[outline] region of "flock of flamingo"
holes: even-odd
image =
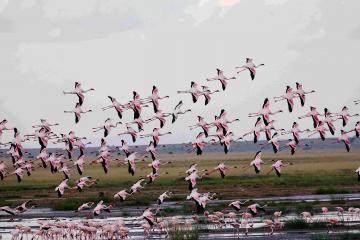
[[[8,147],[7,155],[11,156],[12,162],[0,161],[0,177],[2,181],[12,176],[16,177],[19,184],[26,176],[30,177],[36,168],[48,169],[54,174],[63,174],[64,178],[54,190],[59,198],[66,196],[66,190],[75,189],[81,192],[98,182],[90,176],[83,176],[87,165],[100,164],[105,174],[109,171],[110,162],[115,162],[118,166],[126,165],[130,175],[136,175],[136,163],[151,156],[150,173],[145,177],[141,177],[128,189],[123,189],[113,195],[115,200],[122,201],[137,193],[160,177],[159,168],[171,162],[161,162],[158,158],[157,149],[161,136],[173,133],[160,131],[169,121],[173,124],[183,115],[189,113],[192,109],[185,109],[181,100],[170,112],[165,112],[160,109],[160,102],[170,96],[160,96],[158,88],[153,86],[151,95],[142,99],[135,90],[131,101],[120,104],[115,97],[109,96],[111,104],[102,108],[102,112],[114,108],[120,120],[116,122],[109,118],[91,130],[102,134],[101,144],[95,160],[87,161],[85,153],[86,146],[90,144],[85,137],[76,136],[75,132],[71,131],[67,134],[53,132],[53,128],[60,123],[51,123],[44,119],[40,119],[40,125],[33,125],[34,133],[22,135],[16,127],[8,128],[6,119],[0,122],[0,138],[4,131],[11,130],[15,133],[13,140],[8,142],[1,141],[1,146]],[[232,142],[245,141],[247,136],[251,136],[254,143],[258,142],[263,133],[267,141],[255,155],[253,161],[243,167],[244,171],[252,167],[258,175],[264,162],[262,158],[262,150],[270,145],[275,153],[288,148],[293,156],[299,146],[302,133],[307,133],[309,137],[317,134],[324,142],[329,131],[332,136],[336,133],[335,121],[342,120],[340,135],[335,143],[342,142],[348,152],[351,148],[350,133],[354,132],[356,138],[360,137],[360,121],[353,127],[346,131],[350,118],[358,116],[360,114],[350,114],[348,107],[344,106],[339,112],[333,113],[325,107],[323,114],[319,113],[316,107],[310,105],[310,111],[297,119],[311,118],[313,129],[301,129],[299,122],[293,122],[288,130],[274,127],[275,121],[271,117],[284,111],[270,109],[271,102],[286,102],[288,111],[292,113],[295,106],[295,100],[299,99],[301,108],[305,106],[307,95],[316,92],[304,90],[302,84],[297,82],[295,88],[287,85],[285,93],[272,99],[266,98],[260,110],[249,114],[250,118],[256,118],[254,128],[237,137],[229,129],[231,124],[240,119],[228,120],[226,110],[222,109],[212,122],[207,121],[201,116],[197,116],[197,122],[190,126],[190,130],[199,130],[195,140],[189,144],[185,144],[189,152],[195,151],[197,155],[201,155],[207,145],[222,145],[225,155],[230,150]],[[129,238],[129,231],[122,220],[110,224],[89,219],[67,221],[39,221],[40,227],[37,231],[22,225],[16,225],[12,233],[14,239],[21,239],[23,235],[31,232],[34,239],[102,239]],[[197,180],[218,171],[223,179],[228,169],[224,162],[221,162],[211,170],[198,171],[196,162],[184,172],[190,193],[186,199],[194,202],[198,212],[203,212],[205,217],[217,226],[229,223],[239,235],[240,226],[245,226],[246,234],[252,225],[251,220],[261,211],[265,211],[266,205],[262,206],[257,203],[252,203],[239,214],[242,208],[247,202],[234,201],[229,206],[237,212],[230,212],[226,215],[222,212],[209,213],[206,209],[207,202],[216,198],[216,193],[202,193],[196,188]],[[138,219],[144,231],[144,238],[148,237],[151,229],[158,228],[161,232],[169,225],[178,225],[177,217],[167,218],[157,217],[161,203],[175,195],[170,191],[166,191],[158,197],[157,208],[146,208]],[[216,76],[206,79],[206,82],[220,81],[221,88],[213,91],[206,85],[200,86],[195,82],[191,82],[189,90],[178,91],[178,94],[190,94],[194,104],[204,97],[204,106],[211,102],[213,94],[225,91],[230,81],[234,81],[237,77],[226,77],[221,69],[217,69]],[[126,129],[116,135],[130,135],[134,144],[140,138],[149,138],[149,143],[145,153],[136,153],[123,138],[119,147],[112,148],[107,145],[106,139],[111,133],[112,129],[124,125]],[[83,115],[92,112],[91,108],[84,110],[85,95],[95,89],[84,90],[79,82],[76,82],[74,91],[63,91],[64,95],[76,95],[78,99],[73,110],[63,111],[74,115],[75,123],[79,124]],[[87,202],[78,207],[77,213],[89,209],[93,216],[97,216],[109,211],[114,207],[101,201],[97,203]],[[244,65],[236,68],[236,74],[247,70],[254,81],[258,68],[265,64],[256,65],[251,58],[247,58]],[[31,160],[27,155],[22,143],[31,140],[38,141],[40,148],[39,154]],[[0,210],[14,216],[26,212],[30,200],[16,207],[2,206]],[[293,163],[275,159],[268,173],[274,171],[279,178],[284,167]],[[282,224],[280,220],[281,212],[275,212],[273,220],[267,219],[263,223],[271,229],[271,233]],[[48,145],[50,141],[63,147],[65,151],[53,153],[48,151]],[[157,120],[160,126],[149,133],[143,134],[146,124]],[[147,119],[142,117],[142,108],[153,107],[154,115]],[[133,121],[122,123],[123,114],[129,110],[133,112]],[[69,180],[74,171],[80,175],[74,186],[69,186]],[[112,154],[120,150],[125,155],[125,159],[119,159]],[[301,213],[305,219],[311,218],[311,213]],[[192,222],[198,222],[199,216],[195,214],[192,218]],[[352,211],[360,216],[360,209],[353,208]],[[280,136],[293,135],[287,141]],[[356,171],[360,182],[360,166]],[[333,218],[328,218],[332,224],[338,221]],[[354,104],[360,104],[359,99]],[[241,216],[241,222],[236,218]]]

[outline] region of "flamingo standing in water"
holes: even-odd
[[[198,99],[198,98],[201,94],[201,92],[198,87],[198,84],[192,81],[191,84],[191,88],[190,90],[178,91],[177,92],[178,94],[185,93],[189,93],[191,94],[193,103],[196,103]]]
[[[293,111],[294,101],[293,102],[294,96],[293,89],[289,86],[287,86],[286,90],[286,94],[282,96],[278,97],[274,97],[276,103],[277,102],[285,100],[287,101],[288,107],[289,112],[291,112]]]
[[[299,96],[300,101],[302,108],[305,105],[306,95],[312,93],[313,93],[316,91],[314,90],[306,92],[307,91],[303,90],[303,85],[300,83],[296,82],[296,86],[297,90],[295,91],[294,92],[295,95]]]
[[[215,93],[220,92],[219,90],[212,91],[207,87],[209,86],[202,86],[202,92],[199,94],[202,95],[205,97],[205,106],[209,104],[212,98],[211,95]]]
[[[108,106],[102,108],[103,111],[113,108],[115,109],[117,113],[119,118],[122,119],[122,113],[126,110],[130,108],[130,105],[128,104],[123,105],[119,103],[116,99],[116,98],[109,96],[107,97],[111,100],[112,104]]]
[[[273,164],[270,166],[273,167],[269,170],[267,174],[269,174],[273,171],[275,171],[276,174],[279,178],[281,175],[282,166],[283,167],[285,167],[291,164],[289,163],[284,163],[283,160],[278,160]]]
[[[259,112],[255,113],[249,113],[248,117],[255,117],[262,116],[263,120],[265,124],[268,124],[270,120],[270,115],[274,115],[278,113],[282,113],[283,112],[282,110],[278,110],[274,112],[271,111],[269,107],[270,107],[270,103],[267,97],[264,101],[262,108]]]
[[[223,91],[225,91],[227,85],[227,81],[228,81],[232,79],[236,79],[236,77],[227,78],[224,74],[222,70],[218,69],[217,70],[217,75],[216,77],[205,79],[208,81],[220,81],[222,88]]]
[[[250,74],[252,80],[254,80],[256,73],[256,69],[261,66],[265,66],[265,64],[263,64],[255,65],[252,58],[246,58],[246,64],[240,67],[236,67],[236,69],[241,69],[236,73],[238,74],[243,71],[248,70],[249,70]]]
[[[99,131],[103,129],[104,131],[104,137],[106,138],[110,132],[111,130],[111,128],[116,128],[117,126],[118,125],[123,123],[121,122],[116,122],[115,126],[114,124],[113,124],[111,119],[109,118],[108,117],[105,121],[104,125],[99,127],[92,128],[93,130],[93,132],[95,132]]]
[[[259,151],[255,154],[254,159],[254,160],[250,162],[249,166],[244,166],[243,168],[245,171],[250,168],[253,167],[254,167],[255,173],[259,174],[261,169],[261,164],[263,164],[264,163],[262,159],[261,158],[262,154],[261,151]]]
[[[159,91],[156,86],[153,86],[152,90],[152,94],[151,96],[147,98],[153,105],[154,112],[156,113],[159,109],[159,100],[167,98],[169,98],[169,96],[160,97],[158,94]]]
[[[65,95],[70,94],[76,94],[78,97],[78,102],[79,106],[83,106],[82,105],[84,101],[85,96],[84,94],[88,92],[96,90],[93,88],[91,88],[87,90],[83,90],[81,87],[81,83],[77,82],[75,82],[75,90],[73,91],[67,91],[69,92],[63,91],[64,96]]]
[[[182,115],[188,112],[191,112],[191,109],[183,110],[181,110],[182,105],[183,107],[183,103],[181,100],[175,107],[173,113],[171,114],[172,116],[172,123],[173,123],[177,120],[179,115]]]
[[[317,111],[316,107],[310,106],[310,110],[306,115],[298,117],[299,119],[308,118],[306,117],[311,117],[313,121],[313,127],[316,128],[319,124],[319,113]]]
[[[75,117],[75,123],[78,123],[79,122],[81,118],[81,114],[88,113],[88,112],[92,112],[91,108],[90,110],[83,110],[81,109],[81,105],[78,103],[76,103],[75,109],[67,111],[64,111],[64,113],[74,113]]]

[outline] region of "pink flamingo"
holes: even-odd
[[[289,86],[287,86],[286,90],[286,94],[279,97],[274,97],[276,103],[277,102],[285,100],[287,101],[288,107],[289,112],[291,112],[293,111],[294,101],[293,102],[294,96],[293,89]]]
[[[275,171],[276,174],[279,178],[281,175],[282,166],[283,167],[285,167],[292,164],[288,163],[284,163],[283,160],[278,160],[273,164],[270,166],[273,167],[269,170],[267,174],[269,174],[273,171]]]
[[[251,161],[249,166],[244,166],[243,168],[245,172],[248,168],[254,167],[255,173],[259,174],[261,169],[261,164],[263,164],[264,163],[262,159],[261,158],[262,154],[261,151],[259,151],[255,154],[253,162]]]
[[[317,111],[316,107],[310,106],[310,111],[305,115],[297,118],[302,119],[307,117],[311,117],[313,121],[313,127],[316,128],[319,124],[319,113]]]
[[[306,92],[307,91],[303,90],[303,87],[301,83],[296,82],[296,86],[297,90],[293,92],[295,93],[294,94],[298,95],[300,100],[301,106],[303,107],[305,105],[306,95],[312,93],[313,93],[316,91],[314,90]]]
[[[315,130],[311,131],[312,133],[307,137],[310,137],[316,134],[317,133],[319,133],[322,140],[325,141],[326,133],[326,131],[330,131],[326,128],[325,129],[324,122],[320,121],[319,121],[318,125]]]
[[[190,90],[178,91],[177,92],[178,94],[185,93],[190,93],[192,97],[193,103],[196,103],[198,99],[198,98],[201,94],[201,92],[198,87],[198,84],[192,81],[191,84],[191,88]]]
[[[114,195],[114,199],[118,199],[122,202],[125,201],[128,196],[132,196],[131,195],[127,190],[122,190],[118,192]]]
[[[270,120],[270,115],[274,115],[278,113],[282,113],[283,112],[282,110],[278,110],[274,112],[273,113],[270,109],[270,103],[268,99],[269,98],[265,98],[262,108],[259,112],[255,113],[249,113],[248,116],[251,117],[255,117],[262,116],[263,120],[265,124],[268,124]]]
[[[241,138],[245,138],[244,137],[253,133],[254,137],[253,142],[256,143],[257,143],[258,139],[259,139],[261,130],[262,130],[262,126],[263,122],[261,118],[262,117],[258,117],[256,123],[255,122],[255,127],[249,132],[245,133]]]
[[[122,113],[126,110],[130,108],[130,105],[128,104],[123,105],[119,103],[116,99],[116,98],[109,96],[107,97],[111,100],[112,104],[108,106],[102,108],[103,111],[113,108],[115,109],[117,113],[119,118],[122,119]]]
[[[205,135],[205,137],[208,137],[208,135],[210,124],[206,123],[203,117],[199,116],[197,116],[198,118],[198,123],[194,125],[190,126],[189,126],[191,131],[192,130],[196,128],[201,127]]]
[[[147,137],[152,137],[152,139],[154,143],[154,147],[158,147],[157,146],[160,140],[160,136],[169,135],[167,134],[172,134],[171,132],[161,133],[160,133],[158,128],[154,128],[152,133],[149,134],[141,135],[142,138]]]
[[[205,79],[208,81],[220,81],[222,88],[223,92],[225,90],[227,85],[227,81],[228,81],[232,79],[236,79],[236,77],[227,78],[224,74],[222,70],[218,69],[217,70],[217,75],[216,77]]]
[[[254,80],[256,73],[256,69],[261,66],[265,66],[265,64],[263,64],[255,65],[252,58],[246,58],[246,64],[240,67],[236,67],[236,69],[241,69],[236,73],[238,74],[243,71],[248,70],[249,70],[250,74],[252,80]]]
[[[65,189],[71,189],[68,185],[68,183],[69,179],[64,179],[55,189],[55,190],[58,194],[58,196],[59,198],[63,196],[65,191]]]
[[[199,94],[202,95],[205,97],[205,106],[209,104],[212,98],[211,96],[212,94],[220,92],[219,90],[212,91],[206,86],[202,86],[202,92]]]
[[[222,162],[218,164],[217,167],[216,167],[213,169],[209,171],[206,171],[206,175],[209,175],[216,171],[219,171],[220,174],[223,179],[225,178],[226,172],[226,171],[230,169],[227,167],[226,167],[225,163]]]
[[[133,143],[137,142],[136,141],[138,132],[131,127],[131,126],[128,125],[126,126],[127,130],[123,132],[118,134],[119,135],[124,135],[128,134],[131,135]]]
[[[123,123],[121,122],[116,122],[116,124],[114,125],[109,117],[105,121],[104,125],[99,127],[92,128],[93,130],[93,132],[95,132],[99,131],[103,129],[104,131],[104,137],[107,137],[110,132],[112,128],[116,128],[117,126],[118,125]]]
[[[81,118],[81,114],[88,113],[88,112],[92,112],[92,110],[85,110],[85,111],[81,109],[81,105],[78,103],[77,102],[74,110],[64,111],[64,113],[74,113],[75,115],[75,123],[78,123],[79,122]]]
[[[160,97],[158,94],[159,91],[156,86],[153,86],[152,91],[152,95],[149,97],[148,98],[153,105],[154,110],[155,114],[158,110],[159,108],[159,100],[167,98],[169,98],[169,96]]]
[[[155,115],[155,116],[150,118],[144,121],[147,123],[148,123],[157,119],[158,120],[160,121],[160,128],[161,128],[165,125],[166,121],[166,118],[172,115],[171,113],[165,113],[161,111],[163,110],[158,110]]]
[[[75,94],[77,95],[79,100],[78,104],[81,106],[83,104],[85,96],[83,95],[88,92],[96,90],[93,88],[91,88],[87,90],[83,90],[81,87],[81,83],[77,82],[75,82],[75,90],[73,91],[68,91],[70,92],[63,91],[64,96],[65,95],[70,94]]]
[[[191,109],[183,110],[181,110],[182,105],[183,107],[183,103],[181,100],[175,107],[173,113],[171,114],[172,116],[172,123],[173,123],[177,120],[179,115],[183,115],[187,113],[187,112],[191,112]]]

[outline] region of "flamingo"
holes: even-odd
[[[121,140],[121,148],[120,148],[124,153],[127,158],[131,153],[129,149],[129,147],[126,141],[125,140]]]
[[[205,79],[208,81],[220,81],[222,88],[223,91],[225,91],[227,85],[227,81],[228,81],[232,79],[236,79],[236,77],[227,78],[224,74],[222,70],[218,69],[217,70],[217,75],[216,77]]]
[[[109,96],[107,97],[111,100],[112,104],[102,108],[102,112],[103,111],[113,108],[115,109],[117,113],[119,118],[122,119],[122,113],[126,110],[130,108],[130,105],[128,104],[121,104],[117,101],[115,97]]]
[[[76,94],[78,97],[78,104],[81,106],[83,104],[85,96],[83,95],[88,92],[96,90],[93,88],[91,88],[87,90],[83,90],[81,87],[81,83],[77,82],[75,82],[75,87],[74,91],[67,91],[69,92],[63,91],[64,96],[65,95],[70,94]]]
[[[201,92],[198,87],[198,84],[192,81],[191,84],[191,88],[190,90],[178,91],[177,92],[178,94],[185,93],[189,93],[191,94],[193,103],[196,103],[198,99],[198,98],[201,94]]]
[[[310,137],[315,134],[318,133],[319,133],[322,140],[323,141],[325,141],[326,133],[326,131],[330,131],[326,128],[325,129],[324,122],[320,121],[319,121],[318,125],[315,130],[311,131],[314,133],[312,133],[307,137]]]
[[[294,94],[299,96],[300,101],[302,108],[305,105],[306,95],[312,93],[316,92],[314,91],[316,90],[312,90],[307,92],[304,90],[303,89],[303,85],[300,83],[296,82],[296,86],[297,90],[293,92],[295,93]]]
[[[305,212],[300,213],[301,217],[306,221],[311,221],[312,223],[313,220],[311,212],[309,212],[305,211]]]
[[[159,91],[156,86],[153,86],[152,91],[152,95],[149,97],[148,98],[153,105],[154,112],[156,113],[158,111],[159,107],[159,100],[167,98],[169,98],[169,96],[160,97],[158,94]]]
[[[137,138],[137,134],[140,132],[138,132],[131,127],[131,126],[128,125],[126,126],[127,130],[123,132],[118,134],[120,137],[120,135],[124,135],[128,134],[131,135],[133,143],[135,143]]]
[[[3,160],[0,160],[0,180],[3,180],[5,178],[6,174],[6,166]]]
[[[281,171],[282,167],[285,167],[291,164],[289,163],[284,163],[283,160],[278,160],[273,164],[270,166],[273,167],[269,170],[267,174],[269,174],[273,171],[275,171],[276,174],[279,178],[281,175]]]
[[[130,189],[129,193],[132,194],[139,192],[140,190],[144,188],[143,184],[142,186],[143,182],[145,186],[146,183],[144,183],[145,179],[144,178],[140,178],[135,184],[134,183]]]
[[[99,127],[92,128],[94,133],[95,132],[102,130],[103,128],[104,130],[104,137],[107,137],[111,130],[111,128],[116,128],[118,124],[122,124],[122,122],[116,122],[115,126],[112,122],[111,118],[107,118],[105,121],[104,125]]]
[[[144,124],[147,122],[145,121],[140,117],[136,118],[133,121],[126,123],[127,126],[132,124],[136,124],[138,128],[138,130],[139,132],[144,130]]]
[[[95,207],[93,211],[93,215],[96,216],[100,215],[101,211],[104,211],[110,213],[110,208],[111,210],[112,206],[111,204],[107,205],[104,204],[103,200],[100,200]]]
[[[64,111],[64,113],[74,113],[75,115],[75,121],[76,125],[80,120],[81,118],[81,114],[88,113],[88,112],[92,112],[91,108],[90,110],[83,110],[81,109],[81,105],[78,103],[77,102],[74,110]]]
[[[94,204],[94,202],[87,202],[85,203],[84,203],[78,207],[75,211],[77,213],[78,213],[84,210],[88,210],[91,209]]]
[[[154,143],[154,147],[158,147],[157,146],[160,140],[160,136],[169,135],[167,134],[172,134],[172,132],[160,133],[158,128],[154,128],[152,133],[143,135],[141,135],[142,138],[147,137],[152,137],[152,139]]]
[[[222,162],[218,164],[217,167],[216,167],[212,170],[211,171],[207,171],[206,175],[209,175],[216,171],[219,171],[220,174],[223,179],[225,178],[226,171],[228,170],[228,167],[225,166],[225,163]]]
[[[241,206],[247,203],[249,200],[247,200],[243,202],[242,202],[238,200],[232,202],[227,206],[234,208],[237,212],[240,211]]]
[[[133,111],[134,113],[134,119],[139,118],[141,114],[142,108],[143,107],[141,106],[146,107],[149,105],[145,105],[143,100],[141,99],[139,94],[135,91],[133,91],[133,99],[130,103],[130,107]]]
[[[77,149],[78,149],[80,153],[79,157],[83,156],[84,154],[84,150],[85,152],[86,145],[92,144],[92,142],[83,143],[85,142],[81,141],[88,138],[85,137],[81,138],[75,137],[75,141],[73,143],[73,147],[77,147]]]
[[[77,189],[81,193],[84,188],[85,187],[89,187],[95,184],[96,184],[97,179],[93,180],[92,181],[92,177],[88,176],[84,176],[86,177],[81,177],[80,179],[75,182],[75,187],[73,187],[73,189]]]
[[[332,114],[326,107],[324,110],[324,114],[325,118],[324,121],[327,125],[331,134],[334,135],[335,133],[335,129],[336,131],[334,124],[335,121],[337,121],[332,118]]]
[[[263,122],[261,118],[262,117],[258,117],[256,123],[255,122],[255,127],[251,131],[244,134],[241,138],[245,138],[244,137],[253,133],[254,137],[253,142],[256,143],[257,143],[258,139],[259,139],[261,130],[262,130],[262,126]]]
[[[291,155],[294,155],[298,146],[298,142],[297,144],[296,140],[289,139],[289,141],[290,142],[286,143],[286,146],[290,147],[291,153]]]
[[[60,124],[58,123],[51,124],[45,119],[40,119],[41,124],[39,125],[35,125],[31,127],[35,128],[39,128],[42,129],[42,128],[46,130],[46,132],[51,132],[51,127],[53,126],[57,126]]]
[[[292,127],[291,129],[287,131],[284,131],[280,134],[283,135],[288,134],[292,134],[295,142],[297,144],[299,143],[300,135],[300,133],[306,132],[310,132],[310,130],[308,129],[302,130],[301,131],[299,126],[300,126],[297,122],[293,122]]]
[[[236,69],[241,69],[236,73],[238,74],[243,71],[248,70],[249,70],[250,74],[252,80],[254,80],[256,73],[256,69],[261,66],[265,66],[265,64],[263,64],[255,65],[252,58],[246,58],[246,64],[240,67],[236,67]]]
[[[152,160],[155,160],[157,155],[156,149],[154,145],[154,142],[152,141],[151,140],[148,146],[145,151],[149,153],[150,153],[150,154],[152,158]]]
[[[291,112],[293,111],[294,101],[293,102],[294,96],[293,89],[289,86],[287,86],[286,89],[286,94],[279,97],[274,97],[276,103],[277,102],[285,100],[287,101],[288,107],[289,112]]]
[[[68,183],[69,179],[64,179],[55,189],[55,190],[58,194],[58,196],[59,198],[63,196],[65,191],[65,189],[71,189],[68,185]]]
[[[233,140],[234,133],[232,132],[227,133],[221,140],[222,145],[223,143],[224,149],[224,153],[227,154],[230,148],[231,142],[235,140]]]
[[[355,131],[355,135],[358,139],[360,136],[360,121],[356,122],[354,130]]]
[[[183,102],[181,100],[175,107],[173,113],[171,114],[172,116],[172,123],[173,123],[177,120],[179,115],[182,115],[188,113],[186,112],[191,112],[191,109],[189,109],[182,111],[181,108],[183,106]]]
[[[343,130],[341,130],[341,134],[338,138],[338,141],[342,141],[345,145],[347,152],[349,152],[351,147],[351,143],[349,139],[349,136],[346,134],[350,133]]]
[[[261,151],[259,151],[255,154],[254,159],[254,160],[250,162],[250,165],[248,166],[242,167],[246,170],[252,167],[254,167],[255,173],[259,174],[261,169],[261,164],[263,164],[264,163],[262,159],[261,158],[262,154]]]
[[[314,128],[318,127],[320,121],[318,115],[319,117],[319,113],[317,111],[316,107],[310,106],[310,110],[306,115],[298,117],[300,119],[302,119],[307,117],[311,117],[313,121],[313,126]]]
[[[195,163],[191,164],[189,168],[186,170],[186,174],[189,175],[194,172],[199,170],[197,170],[197,165],[198,164]]]
[[[160,175],[158,172],[151,172],[145,176],[149,179],[148,183],[150,184],[154,182]]]
[[[158,205],[161,205],[164,201],[165,199],[170,198],[173,194],[173,192],[172,192],[168,190],[169,191],[166,191],[159,196],[158,199]]]
[[[261,131],[264,131],[266,136],[266,139],[269,141],[271,138],[272,134],[272,130],[279,131],[285,131],[285,129],[276,129],[274,125],[275,121],[276,120],[271,120],[266,124],[264,125],[266,126],[261,127]]]
[[[198,175],[198,172],[197,171],[193,171],[193,172],[189,174],[189,175],[185,177],[185,181],[188,181],[189,185],[188,186],[189,191],[192,191],[195,187],[197,183],[197,179],[201,179],[202,177]]]
[[[259,211],[261,211],[265,213],[266,212],[265,207],[268,205],[264,205],[262,206],[257,203],[253,204],[252,204],[247,207],[247,209],[251,214],[252,216],[256,216]]]
[[[131,195],[127,190],[122,190],[118,192],[114,195],[114,199],[118,199],[122,202],[126,200],[127,197]]]
[[[280,149],[280,147],[278,138],[278,134],[276,131],[268,142],[269,143],[271,143],[273,148],[274,153],[276,154]]]
[[[358,178],[358,182],[360,182],[360,167],[358,167],[355,171],[355,173],[357,173]]]
[[[147,221],[147,223],[151,226],[149,227],[153,227],[156,223],[155,217],[156,213],[152,213],[153,209],[148,207],[148,208],[145,209],[141,217],[145,220]]]
[[[3,119],[0,123],[0,139],[3,133],[3,131],[8,130],[13,130],[13,128],[7,128],[6,125],[8,121],[5,119]]]
[[[144,121],[147,123],[148,123],[157,119],[158,120],[160,121],[160,128],[161,128],[165,125],[166,121],[166,117],[168,117],[172,115],[171,113],[165,113],[161,111],[163,110],[158,110],[155,115],[155,116]]]
[[[269,107],[270,107],[270,103],[268,99],[269,98],[265,98],[262,108],[259,112],[255,113],[249,113],[248,116],[251,117],[255,117],[262,116],[263,120],[265,124],[268,124],[270,120],[270,115],[274,115],[278,113],[282,113],[283,112],[282,110],[278,110],[274,112],[271,111]]]
[[[205,137],[208,137],[208,135],[210,124],[206,123],[203,117],[201,116],[197,116],[198,120],[198,123],[194,125],[190,126],[189,126],[191,131],[192,130],[196,128],[201,127],[205,135]]]
[[[335,115],[340,116],[343,122],[342,126],[343,125],[344,128],[346,126],[348,122],[351,117],[359,116],[359,114],[356,114],[350,115],[348,111],[348,107],[346,106],[345,106],[341,109],[343,110],[339,113]]]
[[[34,208],[36,206],[32,206],[29,208],[28,209],[27,205],[32,202],[32,200],[27,200],[29,201],[26,201],[16,207],[15,206],[15,210],[17,213],[18,214],[26,212],[30,209]]]
[[[136,170],[136,161],[142,161],[144,160],[140,158],[135,155],[138,153],[134,152],[132,153],[126,158],[125,157],[125,161],[128,165],[128,170],[129,174],[134,175]]]
[[[159,172],[160,166],[167,165],[165,164],[169,164],[173,163],[169,161],[165,163],[161,163],[159,159],[157,159],[153,160],[150,164],[147,165],[152,168],[152,173],[155,174]]]
[[[211,96],[212,94],[220,92],[219,90],[211,91],[208,86],[201,86],[202,88],[202,92],[199,94],[202,95],[205,97],[205,106],[209,104],[212,98]]]

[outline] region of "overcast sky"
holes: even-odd
[[[0,118],[9,119],[8,127],[16,126],[24,133],[31,133],[31,125],[37,124],[41,118],[60,123],[59,127],[54,128],[54,132],[67,132],[73,129],[78,135],[99,138],[101,133],[93,134],[90,127],[100,126],[107,117],[117,120],[115,111],[100,112],[101,107],[109,104],[108,95],[115,96],[121,103],[131,99],[133,89],[145,97],[149,95],[154,84],[160,89],[160,95],[170,95],[171,99],[161,100],[161,110],[170,111],[181,98],[187,106],[192,108],[193,113],[181,117],[174,125],[168,124],[163,131],[171,130],[174,135],[162,138],[162,143],[177,143],[191,140],[197,132],[189,132],[185,126],[195,123],[197,115],[202,115],[209,121],[224,108],[228,111],[228,118],[237,118],[241,120],[230,127],[237,136],[253,128],[255,120],[247,117],[247,113],[259,110],[265,97],[271,98],[283,94],[287,85],[295,86],[296,81],[303,83],[305,89],[318,91],[308,97],[306,106],[301,109],[297,100],[294,113],[274,116],[278,120],[277,127],[288,128],[295,119],[308,111],[309,105],[315,105],[321,110],[326,106],[333,112],[339,111],[343,105],[349,105],[351,112],[360,112],[360,108],[351,102],[360,98],[360,84],[358,73],[360,59],[360,1],[354,0],[343,1],[229,0],[202,0],[198,1],[174,0],[129,1],[113,0],[49,0],[45,1],[25,0],[6,1],[0,0],[0,80],[1,84],[0,105]],[[223,69],[228,76],[236,76],[234,67],[243,65],[246,57],[252,57],[258,63],[266,63],[265,67],[259,69],[255,81],[251,81],[247,73],[237,74],[237,79],[230,82],[227,90],[213,96],[213,102],[204,107],[202,98],[197,104],[193,104],[189,95],[178,95],[175,91],[189,88],[190,80],[204,84],[206,78],[214,76],[217,68]],[[84,88],[94,87],[97,91],[87,94],[83,109],[94,109],[93,113],[84,115],[79,124],[75,125],[73,116],[62,112],[73,108],[77,99],[72,96],[63,96],[62,91],[72,89],[75,81],[81,82]],[[272,103],[272,110],[286,109],[286,103]],[[304,129],[311,126],[311,119],[299,120]],[[147,118],[153,114],[152,109],[145,109],[142,117]],[[124,122],[129,121],[133,116],[130,111],[125,113]],[[220,88],[219,82],[213,82],[208,85],[212,89]],[[157,122],[146,126],[146,132],[157,126]],[[11,139],[11,133],[5,133],[3,141]],[[122,126],[112,132],[112,136],[123,130]],[[119,139],[112,138],[112,142],[118,143]],[[352,119],[351,126],[358,119]]]

